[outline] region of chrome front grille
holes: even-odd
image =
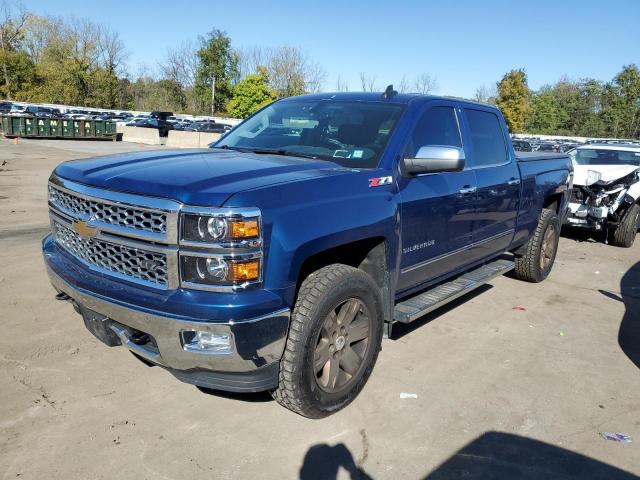
[[[169,271],[167,255],[159,252],[154,252],[96,239],[84,239],[72,229],[54,220],[52,224],[54,238],[61,247],[88,265],[92,266],[122,275],[165,287],[169,284]]]
[[[49,202],[55,207],[64,212],[83,218],[131,229],[162,234],[167,234],[167,217],[165,213],[148,210],[126,205],[119,205],[102,201],[81,197],[49,185]]]

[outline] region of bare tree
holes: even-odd
[[[128,57],[128,53],[126,50],[124,43],[117,32],[112,30],[108,27],[102,26],[98,26],[98,50],[101,62],[104,67],[111,72],[116,73],[116,72],[121,73],[120,70],[124,67],[124,63]]]
[[[42,60],[46,48],[54,42],[62,38],[63,23],[61,19],[53,17],[46,17],[31,15],[27,21],[24,32],[22,43],[27,52],[35,64],[39,64]]]
[[[0,4],[0,52],[2,52],[2,71],[4,78],[6,98],[11,100],[11,81],[9,75],[8,57],[10,52],[18,48],[18,44],[30,15],[25,9],[23,5],[19,3],[10,2],[9,0],[3,0]]]
[[[312,93],[317,93],[321,91],[327,77],[327,72],[317,61],[306,58],[304,69],[305,85],[305,91]]]
[[[85,72],[99,63],[100,57],[99,43],[100,29],[96,24],[87,19],[83,19],[72,17],[67,24],[65,34],[70,50],[70,57],[76,65],[80,71]]]
[[[484,84],[477,88],[474,96],[474,100],[478,102],[485,103],[495,104],[497,96],[497,90],[495,86],[489,87]]]
[[[376,83],[377,76],[375,74],[371,75],[370,75],[363,72],[359,73],[362,91],[369,92],[373,92],[377,90]]]
[[[407,80],[406,75],[403,75],[398,85],[397,90],[400,93],[407,93],[409,90],[409,85]]]
[[[421,73],[416,79],[414,83],[417,93],[424,94],[428,94],[437,91],[438,89],[437,79],[426,73]]]
[[[195,80],[196,72],[198,64],[197,45],[190,41],[185,41],[178,46],[168,50],[163,61],[159,66],[162,73],[165,78],[173,80],[180,84],[184,89],[193,87]]]
[[[281,97],[295,95],[307,92],[319,92],[322,88],[326,79],[327,74],[323,67],[317,62],[302,52],[299,48],[286,45],[268,51],[269,59],[268,57],[267,66],[269,74],[269,82]]]
[[[349,90],[348,83],[344,81],[339,75],[336,80],[336,91],[341,92],[346,92]]]
[[[259,46],[250,46],[252,47],[247,47],[236,50],[238,57],[238,67],[240,80],[249,75],[256,74],[258,67],[269,65],[272,52],[272,49]]]

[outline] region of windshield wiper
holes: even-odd
[[[311,159],[318,159],[318,157],[310,154],[283,149],[273,149],[257,148],[241,147],[224,145],[216,148],[226,149],[238,151],[246,153],[264,154],[268,154],[286,156],[292,156]]]

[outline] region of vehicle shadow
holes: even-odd
[[[372,478],[360,467],[356,463],[350,451],[343,443],[334,446],[330,446],[326,444],[313,445],[306,453],[299,475],[300,480],[326,480],[337,479],[339,470],[342,466],[349,474],[352,480],[367,480]]]
[[[607,236],[607,232],[599,231],[588,229],[579,228],[563,226],[561,230],[561,236],[575,241],[580,243],[584,242],[599,243],[604,243],[608,240]]]
[[[600,293],[609,298],[617,300],[624,303],[625,308],[625,312],[621,322],[618,334],[618,342],[621,349],[634,364],[638,368],[640,368],[640,262],[638,262],[628,270],[621,279],[620,290],[620,296],[614,293],[603,290],[599,290]]]
[[[428,323],[456,308],[462,304],[491,289],[493,286],[489,284],[485,284],[455,300],[427,314],[408,324],[396,323],[393,326],[392,334],[390,338],[392,340],[397,340]]]
[[[636,475],[583,455],[539,441],[512,434],[499,432],[487,432],[462,448],[424,478],[424,480],[477,479],[488,480],[537,479],[554,480],[583,479],[624,480],[639,479]]]
[[[422,480],[450,480],[454,479],[481,480],[539,480],[580,480],[584,479],[603,480],[638,480],[636,475],[583,455],[539,441],[508,433],[490,431],[483,434],[460,449],[432,471],[424,476]],[[326,444],[319,444],[311,447],[306,453],[299,475],[300,480],[333,480],[338,478],[339,469],[344,468],[352,479],[371,479],[375,477],[368,475],[359,461],[357,465],[352,454],[344,444],[339,444],[332,447]]]
[[[196,386],[197,389],[208,395],[242,402],[253,403],[261,403],[274,401],[268,391],[258,392],[244,392],[240,393],[209,389],[204,387]]]

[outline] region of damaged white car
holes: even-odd
[[[573,189],[565,223],[572,226],[606,231],[608,242],[621,247],[631,247],[634,242],[640,223],[640,146],[608,145],[589,145],[581,146],[570,152],[574,167]]]

